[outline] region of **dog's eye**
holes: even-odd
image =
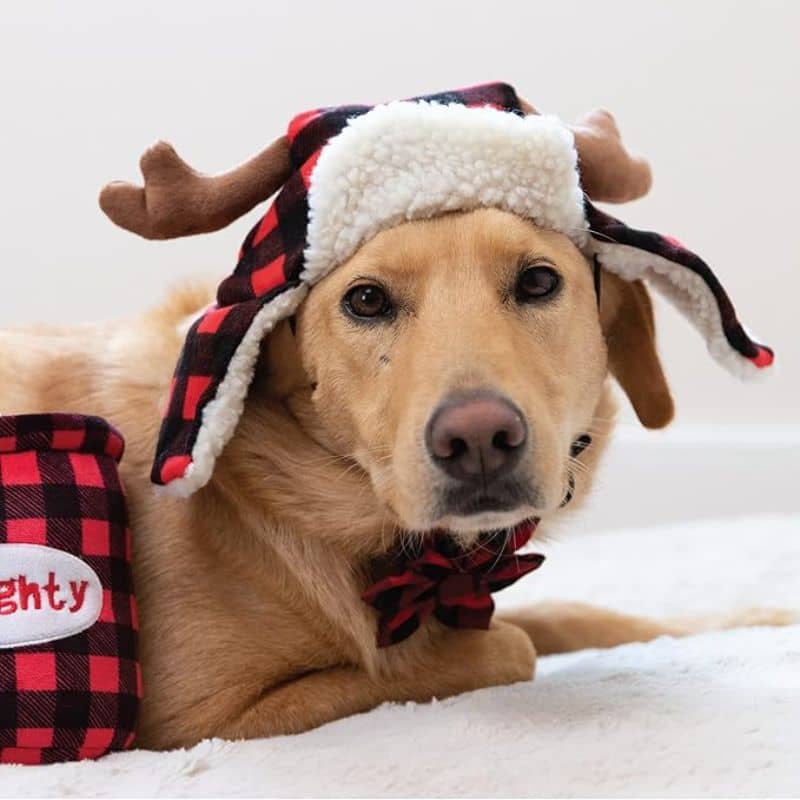
[[[393,307],[386,292],[376,285],[364,284],[351,288],[343,298],[343,304],[346,311],[355,318],[370,319],[390,316],[393,311]]]
[[[532,266],[522,270],[518,277],[515,292],[517,301],[523,303],[532,302],[553,295],[559,287],[561,282],[560,276],[554,269],[544,266]]]

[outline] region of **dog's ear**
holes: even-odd
[[[302,364],[298,343],[291,320],[287,319],[279,322],[266,338],[262,341],[260,353],[256,368],[254,382],[254,390],[261,392],[264,397],[285,398],[309,387],[310,380]]]
[[[601,291],[600,314],[602,327],[607,341],[609,370],[626,393],[640,421],[646,428],[663,428],[672,420],[674,413],[672,398],[657,351],[654,316],[648,291],[641,281],[628,282],[603,270],[601,274]]]

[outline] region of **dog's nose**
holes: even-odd
[[[450,476],[462,481],[484,481],[498,477],[508,472],[518,463],[527,439],[527,426],[521,411],[508,400],[497,394],[482,394],[474,397],[446,400],[435,412],[427,425],[426,436],[427,449],[435,463]]]

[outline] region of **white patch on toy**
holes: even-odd
[[[14,543],[0,544],[0,649],[33,645],[67,638],[91,627],[100,616],[103,600],[103,588],[97,575],[87,563],[68,553],[41,545]]]

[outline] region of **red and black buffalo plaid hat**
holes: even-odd
[[[130,566],[130,541],[125,498],[116,467],[124,449],[121,435],[100,418],[66,415],[0,416],[0,763],[44,763],[96,757],[132,744],[142,686],[137,656],[137,621]]]
[[[582,191],[573,134],[564,123],[552,116],[525,115],[513,87],[499,83],[374,106],[346,106],[309,111],[294,118],[288,128],[292,173],[260,222],[247,234],[234,273],[221,284],[216,302],[191,327],[178,363],[158,442],[152,480],[188,495],[210,480],[216,458],[234,433],[253,375],[261,341],[278,321],[291,316],[314,284],[347,259],[366,241],[381,231],[408,220],[433,217],[448,212],[492,206],[512,212],[569,236],[591,261],[627,280],[645,279],[674,302],[703,335],[713,358],[740,377],[751,378],[773,362],[772,351],[752,340],[737,319],[729,298],[707,264],[672,238],[632,229],[595,208]]]

